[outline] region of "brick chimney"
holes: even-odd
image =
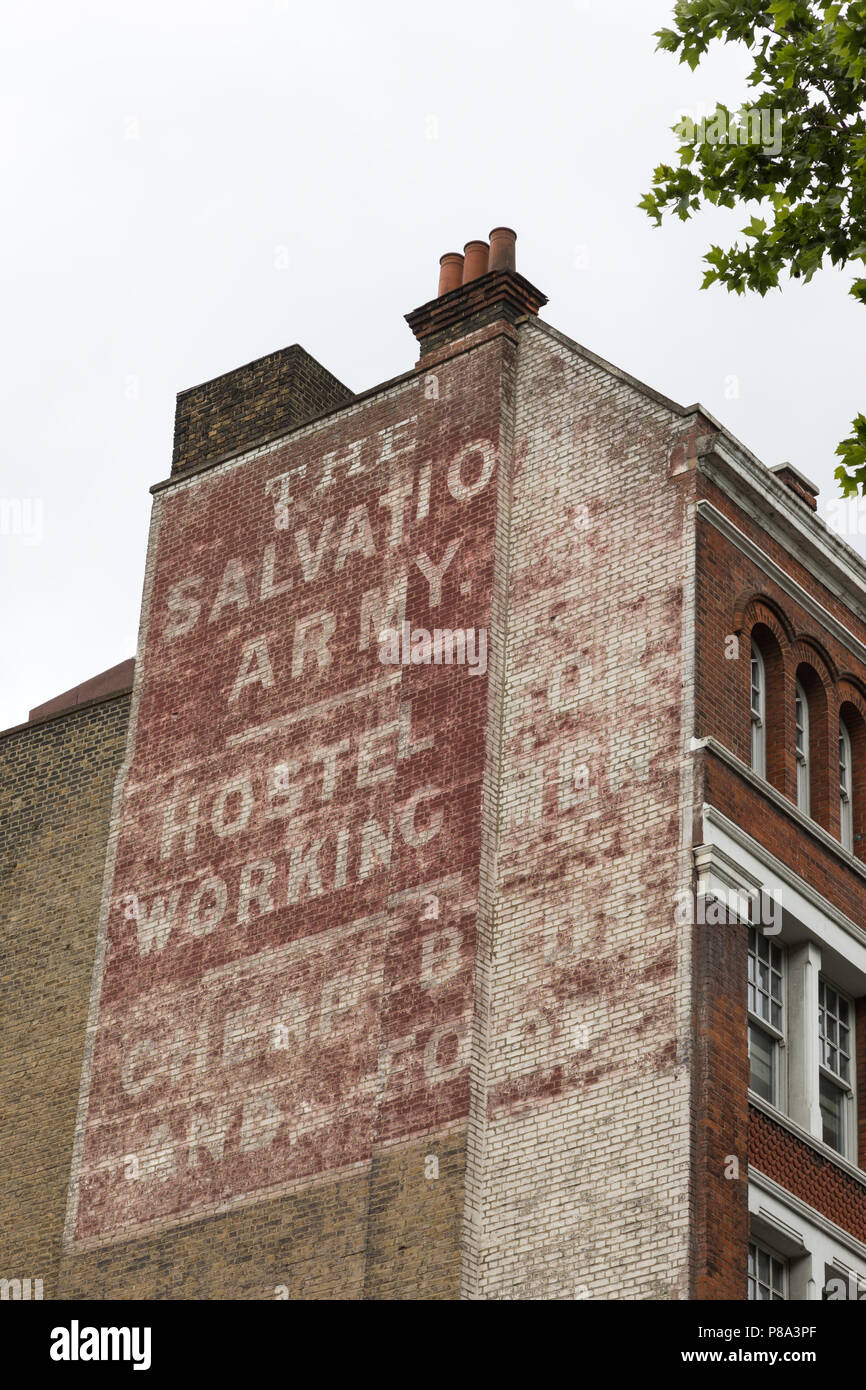
[[[427,356],[436,352],[444,346],[494,322],[504,320],[513,324],[539,311],[548,298],[516,271],[516,233],[509,228],[498,227],[491,230],[489,242],[471,241],[466,244],[463,255],[455,252],[446,253],[440,260],[440,277],[437,297],[406,315],[406,320],[421,345],[421,354],[417,367],[423,366]]]
[[[172,474],[245,451],[276,438],[306,420],[347,403],[355,395],[297,343],[178,394],[176,405]]]
[[[819,494],[819,487],[809,480],[789,463],[786,462],[771,468],[776,477],[783,483],[804,503],[813,511],[817,511],[817,498]]]

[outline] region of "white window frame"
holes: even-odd
[[[852,1044],[851,1087],[847,1150],[843,1153],[824,1143],[820,1102],[819,981],[822,975],[849,1002],[866,994],[866,930],[835,907],[814,888],[721,811],[707,804],[703,805],[703,844],[694,850],[698,876],[698,896],[723,898],[736,892],[757,894],[760,890],[784,907],[779,926],[764,929],[785,951],[785,1042],[783,1054],[785,1076],[781,1091],[782,1103],[772,1106],[755,1092],[749,1092],[754,1104],[776,1113],[780,1120],[803,1132],[820,1151],[862,1176],[866,1165],[860,1166],[858,1144],[857,1016],[851,1015]],[[835,960],[844,963],[844,985],[837,982]],[[796,935],[789,929],[795,923]]]
[[[750,674],[751,763],[751,768],[758,775],[766,779],[766,670],[763,656],[756,642],[752,639],[751,645]]]
[[[845,1158],[852,1158],[853,1122],[855,1111],[855,1083],[856,1012],[853,1001],[829,979],[821,973],[818,984],[819,1019],[818,1024],[819,1049],[818,1064],[820,1090],[820,1078],[832,1086],[841,1095],[841,1146],[837,1151]],[[828,989],[836,996],[836,1000],[845,1004],[847,1009],[847,1019],[848,1047],[844,1054],[847,1064],[847,1077],[843,1067],[834,1068],[827,1059],[828,1048],[834,1046],[821,1029],[828,1016],[837,1023],[836,1051],[842,1051],[838,1028],[840,1018],[829,1006],[827,995]],[[828,1142],[823,1136],[822,1125],[822,1142]]]
[[[789,1269],[788,1260],[774,1251],[762,1242],[750,1236],[748,1250],[750,1262],[754,1251],[754,1274],[749,1269],[747,1285],[747,1297],[749,1301],[788,1301]],[[758,1255],[764,1255],[770,1263],[770,1282],[763,1286],[768,1288],[772,1296],[769,1300],[756,1300],[752,1288],[761,1286],[758,1274],[757,1259]],[[778,1271],[778,1284],[775,1280]]]
[[[840,840],[842,845],[849,853],[853,853],[853,810],[852,787],[852,746],[850,732],[844,721],[840,719],[839,724],[839,776],[840,798]]]
[[[795,694],[795,714],[797,777],[797,807],[805,815],[810,816],[810,738],[808,697],[801,683],[797,680]]]
[[[827,1270],[832,1269],[836,1277],[848,1281],[848,1291],[836,1289],[837,1296],[855,1298],[866,1288],[866,1245],[762,1173],[749,1168],[748,1201],[750,1217],[749,1243],[761,1245],[766,1252],[787,1262],[786,1299],[790,1301],[821,1301],[827,1284]]]
[[[785,1069],[785,1051],[787,1013],[786,1000],[786,953],[784,947],[771,939],[759,927],[749,926],[748,931],[748,995],[749,1049],[753,1028],[759,1031],[770,1040],[772,1048],[772,1093],[769,1098],[763,1097],[768,1103],[780,1109],[785,1109],[786,1082]],[[761,987],[759,977],[760,964],[766,964],[770,973],[770,986],[768,991]],[[769,1008],[771,1016],[774,1003],[778,1006],[779,1022],[766,1015],[765,1008]],[[778,998],[773,991],[773,976],[778,976]]]

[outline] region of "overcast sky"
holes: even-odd
[[[0,102],[3,341],[2,497],[22,502],[18,535],[11,511],[0,541],[4,628],[0,728],[24,721],[31,707],[135,653],[152,483],[169,475],[176,392],[296,341],[356,391],[410,369],[418,352],[402,315],[435,295],[439,255],[506,223],[518,231],[518,269],[548,295],[547,321],[684,405],[698,400],[769,465],[788,460],[821,485],[823,508],[837,496],[833,450],[866,400],[866,312],[845,294],[851,275],[826,271],[809,286],[790,285],[763,301],[700,290],[702,254],[713,240],[726,242],[748,219],[737,211],[654,228],[636,207],[656,163],[673,160],[675,117],[744,98],[745,53],[719,49],[695,74],[655,49],[654,30],[669,21],[673,0],[564,0],[560,3],[293,3],[289,0],[154,0],[143,4],[6,0]]]

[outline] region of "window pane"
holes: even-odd
[[[750,1012],[770,1023],[782,1033],[784,1027],[783,1004],[783,951],[754,927],[750,927],[748,938],[748,1007]]]
[[[798,682],[796,689],[795,717],[796,725],[797,785],[797,807],[807,816],[810,812],[809,779],[809,715],[807,698],[802,687]]]
[[[843,1081],[848,1082],[850,1078],[851,1034],[848,1021],[850,1013],[849,1003],[832,987],[823,980],[819,980],[819,1053],[821,1064],[830,1070]]]
[[[775,1103],[775,1068],[776,1044],[768,1035],[754,1025],[750,1025],[749,1032],[750,1084],[752,1090],[770,1103]]]
[[[845,1143],[844,1128],[844,1096],[840,1089],[822,1075],[820,1079],[820,1107],[823,1125],[823,1141],[839,1152],[844,1152]]]
[[[751,645],[751,680],[750,703],[751,739],[751,767],[761,777],[766,776],[765,703],[765,676],[763,660],[754,641]]]
[[[751,712],[756,718],[760,718],[762,713],[761,692],[762,687],[760,665],[759,660],[753,648],[751,658]]]
[[[839,733],[839,764],[841,843],[849,852],[853,852],[852,778],[851,767],[852,759],[850,734],[846,726],[840,720]]]
[[[787,1263],[754,1243],[749,1243],[748,1262],[747,1296],[749,1300],[776,1301],[784,1301]]]

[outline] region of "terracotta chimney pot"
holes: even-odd
[[[447,253],[440,258],[440,273],[437,297],[459,288],[463,282],[464,256],[459,253]]]
[[[489,249],[488,244],[483,241],[470,241],[464,248],[465,255],[462,281],[464,285],[477,278],[487,273]]]
[[[516,234],[512,229],[505,227],[496,227],[489,233],[490,250],[488,267],[490,271],[516,271]]]

